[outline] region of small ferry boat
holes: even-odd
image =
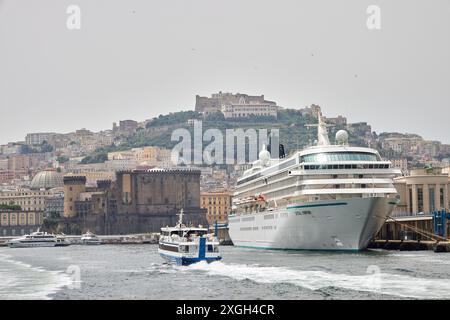
[[[65,235],[57,235],[56,238],[57,238],[57,242],[55,246],[68,246],[72,243],[63,236]]]
[[[42,232],[38,230],[37,232],[34,232],[28,235],[25,235],[21,237],[10,240],[7,244],[10,248],[17,248],[22,247],[20,248],[31,247],[53,247],[58,245],[58,240],[57,236],[50,234],[46,232]],[[62,243],[61,240],[59,243]]]
[[[208,229],[201,226],[197,227],[191,227],[184,225],[182,221],[183,217],[183,210],[180,211],[178,224],[174,227],[169,227],[161,228],[161,233],[158,251],[162,258],[169,262],[179,265],[189,265],[196,262],[205,261],[208,263],[222,259],[219,253],[219,241],[216,236],[212,234],[208,234]]]
[[[94,234],[89,231],[81,236],[81,243],[85,245],[99,245],[101,244],[101,240]]]

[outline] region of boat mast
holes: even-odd
[[[181,227],[182,226],[183,212],[183,208],[181,208],[179,215],[178,227],[179,226]]]

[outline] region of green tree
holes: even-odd
[[[65,163],[69,161],[70,159],[66,156],[60,156],[55,160],[57,160],[59,164]]]
[[[100,163],[104,163],[108,158],[107,153],[98,153],[91,156],[87,156],[82,159],[80,163],[83,164]]]

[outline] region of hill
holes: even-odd
[[[125,150],[133,148],[148,146],[157,146],[171,149],[179,142],[171,140],[172,131],[178,128],[183,128],[190,131],[193,137],[193,127],[188,124],[188,120],[195,119],[202,120],[202,128],[204,133],[208,129],[219,129],[225,137],[226,129],[278,129],[280,134],[280,143],[284,145],[287,153],[290,153],[309,145],[313,144],[316,139],[317,133],[316,129],[309,129],[304,125],[317,123],[317,119],[311,117],[307,115],[303,116],[298,110],[292,109],[286,109],[278,111],[278,118],[254,116],[253,117],[232,119],[225,119],[222,113],[212,114],[203,119],[200,113],[193,111],[182,111],[159,116],[147,122],[145,127],[138,130],[133,134],[127,137],[117,146],[113,145],[106,147],[97,149],[93,154],[88,155],[89,159],[105,159],[104,155],[108,152]],[[349,133],[349,142],[353,145],[366,146],[364,139],[360,135]],[[346,128],[343,126],[336,126],[329,128],[329,136],[332,143],[334,142],[335,131]],[[211,142],[207,141],[202,143],[205,147]]]

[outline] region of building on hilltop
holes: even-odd
[[[113,130],[111,130],[115,133],[128,134],[130,134],[136,131],[136,130],[139,126],[139,124],[137,121],[127,119],[129,120],[125,120],[119,121],[119,123],[118,127],[116,123],[113,123]]]
[[[328,124],[339,126],[346,126],[347,124],[347,118],[340,115],[336,116],[338,117],[325,117],[324,121]]]
[[[276,103],[272,101],[265,100],[264,95],[257,96],[253,96],[245,94],[235,93],[237,94],[219,92],[210,96],[212,97],[202,97],[198,95],[196,97],[195,111],[202,113],[206,116],[213,113],[222,112],[226,118],[232,118],[247,117],[251,115],[260,116],[268,116],[277,117],[278,107]]]
[[[46,133],[42,132],[40,133],[30,133],[26,135],[25,140],[26,144],[29,145],[33,146],[34,145],[40,145],[46,142],[50,144],[50,142],[56,134],[57,133]]]
[[[303,117],[308,116],[313,118],[317,118],[318,115],[321,111],[321,107],[318,105],[313,104],[309,107],[306,107],[299,110],[299,111],[302,116]]]

